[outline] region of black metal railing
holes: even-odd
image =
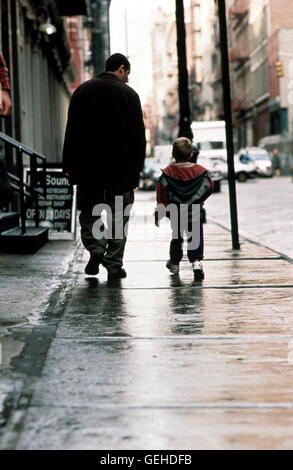
[[[46,172],[47,164],[46,157],[1,132],[0,133],[0,139],[9,147],[15,150],[15,164],[14,166],[16,174],[12,174],[9,170],[8,175],[10,179],[10,183],[13,190],[18,193],[19,203],[19,209],[21,221],[21,233],[26,234],[26,198],[33,199],[35,207],[35,214],[34,218],[36,227],[39,227],[39,206],[38,202],[40,197],[46,197]],[[30,177],[27,183],[24,180],[24,163],[23,159],[24,155],[29,156],[29,165]]]

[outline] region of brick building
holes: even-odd
[[[69,45],[73,62],[75,66],[76,72],[75,80],[70,85],[71,90],[73,91],[83,82],[93,77],[94,73],[92,62],[92,51],[91,47],[92,41],[92,33],[91,28],[88,27],[88,21],[87,17],[75,16],[67,18],[67,33]]]
[[[293,25],[292,4],[291,0],[227,0],[227,20],[229,40],[229,52],[232,94],[232,105],[235,131],[234,135],[237,148],[254,145],[268,141],[276,143],[293,131],[293,108],[288,99],[288,90],[293,77],[292,53]],[[217,116],[223,118],[223,110],[221,104],[221,87],[215,86],[214,100],[217,105]],[[214,70],[220,77],[219,41],[215,52],[217,58]],[[218,35],[217,18],[215,24],[215,35]],[[284,136],[277,138],[272,138],[272,136]]]

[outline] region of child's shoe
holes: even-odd
[[[192,263],[192,267],[194,275],[194,280],[198,281],[199,280],[203,280],[205,276],[204,274],[202,262],[200,261],[194,261],[196,262]]]
[[[169,259],[166,265],[167,269],[169,269],[172,274],[177,275],[179,274],[179,264],[177,265],[171,263],[171,259],[170,261]]]

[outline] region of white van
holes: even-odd
[[[198,122],[194,121],[192,124],[192,129],[194,136],[193,141],[200,151],[199,164],[201,156],[211,160],[211,165],[213,168],[221,173],[223,178],[227,178],[228,173],[226,141],[225,121],[202,121]],[[244,182],[249,178],[253,178],[255,175],[255,166],[254,162],[243,162],[240,160],[238,155],[234,155],[234,161],[235,173],[236,177],[239,182]]]
[[[193,134],[193,142],[198,148],[202,157],[222,157],[227,158],[226,144],[225,121],[194,121],[191,126]]]

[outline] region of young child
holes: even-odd
[[[207,169],[197,164],[190,161],[194,156],[194,148],[190,140],[184,137],[174,140],[172,153],[175,163],[170,165],[163,170],[160,178],[157,184],[157,207],[155,211],[155,223],[158,227],[160,219],[166,216],[170,219],[172,234],[172,239],[170,245],[170,258],[166,265],[172,274],[179,274],[179,265],[183,256],[183,236],[184,230],[188,235],[187,255],[193,269],[195,281],[204,279],[203,265],[202,265],[204,246],[202,221],[200,219],[200,209],[204,201],[210,196],[213,191],[213,182],[209,176]],[[189,221],[184,228],[182,225],[182,218],[174,213],[174,205],[180,210],[187,210],[188,217],[185,218]],[[195,247],[193,242],[196,237],[196,230],[200,232],[199,244]],[[198,210],[193,209],[197,207]]]

